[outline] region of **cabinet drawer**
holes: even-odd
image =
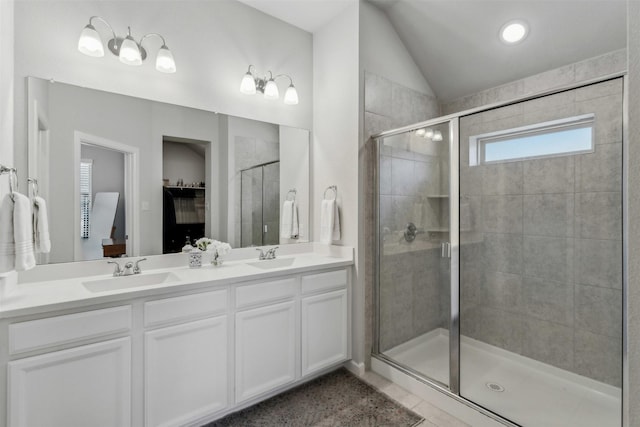
[[[14,354],[82,340],[111,334],[128,332],[131,328],[131,306],[122,306],[53,317],[12,324],[9,327],[9,340],[10,354]]]
[[[240,308],[266,302],[274,301],[295,296],[297,282],[295,278],[289,278],[272,281],[236,287],[236,307]]]
[[[146,327],[184,320],[225,313],[227,308],[227,289],[219,290],[163,299],[145,303],[144,308],[144,323]]]
[[[347,270],[343,269],[343,270],[332,271],[318,274],[306,275],[302,277],[302,294],[308,294],[316,292],[339,288],[346,287],[348,280]]]

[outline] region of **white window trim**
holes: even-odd
[[[485,161],[485,144],[487,143],[529,135],[548,133],[552,133],[556,131],[574,128],[582,128],[588,125],[595,129],[595,114],[586,114],[577,116],[550,121],[477,135],[469,137],[469,166],[477,166],[483,164],[490,164],[505,163],[571,155],[590,153],[594,152],[594,131],[592,134],[590,148],[585,150],[580,150],[563,153],[556,153],[552,154],[491,161]]]

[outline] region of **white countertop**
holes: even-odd
[[[202,268],[188,268],[187,254],[178,254],[149,256],[147,261],[140,264],[143,270],[141,275],[168,272],[176,276],[177,280],[165,283],[96,292],[90,292],[82,282],[112,278],[113,265],[107,265],[106,260],[38,266],[33,271],[22,273],[13,273],[0,278],[0,319],[35,314],[144,297],[215,286],[222,286],[242,281],[260,280],[290,274],[302,273],[319,269],[334,268],[352,265],[354,261],[353,248],[348,247],[330,246],[310,243],[283,246],[279,249],[277,259],[294,259],[291,265],[267,270],[250,265],[258,260],[254,248],[233,250],[225,259],[224,265],[217,267],[203,264]],[[121,263],[140,257],[116,259]]]

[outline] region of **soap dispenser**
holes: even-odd
[[[182,252],[184,253],[188,253],[192,251],[194,249],[192,245],[191,246],[190,236],[186,236],[186,240],[185,244],[182,248]]]

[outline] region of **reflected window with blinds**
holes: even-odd
[[[81,238],[89,238],[90,228],[91,196],[92,194],[92,169],[93,161],[90,159],[81,159],[80,166],[80,216]]]

